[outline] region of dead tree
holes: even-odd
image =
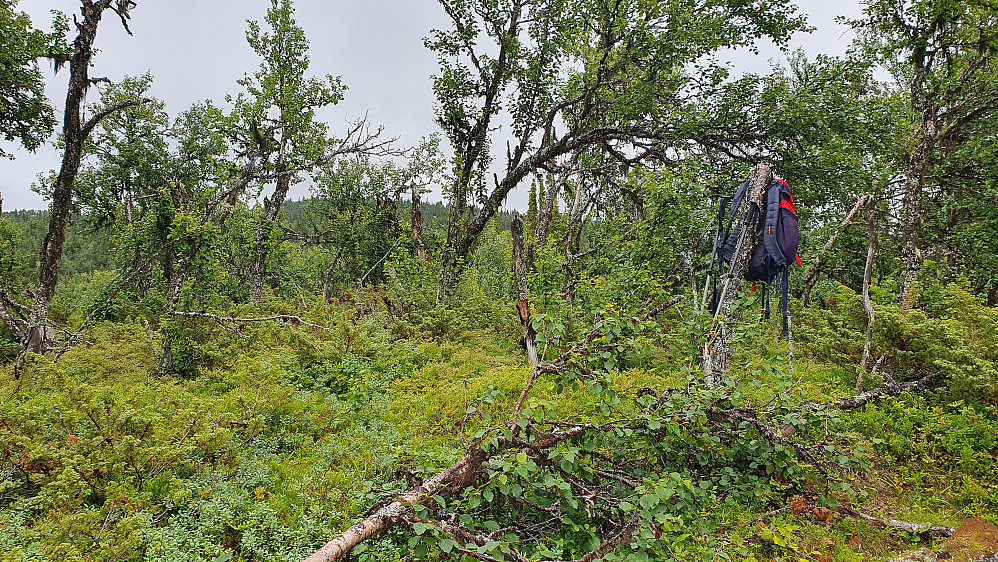
[[[877,247],[877,226],[872,203],[868,211],[868,251],[865,266],[862,291],[864,308],[867,316],[867,327],[863,354],[859,365],[860,369],[855,388],[856,393],[862,390],[864,374],[868,366],[872,344],[872,333],[875,316],[875,312],[870,298],[870,287],[872,279],[873,263]]]
[[[415,181],[411,185],[411,223],[414,246],[418,258],[423,261],[429,261],[430,258],[425,249],[425,244],[423,238],[423,219],[421,211],[421,189]]]
[[[19,304],[4,291],[3,288],[0,288],[0,318],[14,337],[19,341],[23,341],[26,337],[26,333],[22,327],[26,324],[23,313],[25,312],[22,308],[27,308]]]
[[[145,97],[126,100],[105,109],[84,122],[82,116],[86,92],[93,83],[88,74],[94,53],[93,46],[99,24],[105,11],[109,9],[118,15],[126,31],[131,34],[127,24],[131,10],[137,4],[130,0],[82,0],[82,21],[74,16],[74,23],[78,31],[72,56],[69,61],[70,75],[64,114],[63,136],[64,148],[62,164],[53,189],[49,229],[41,248],[39,275],[28,326],[25,347],[18,360],[18,372],[23,365],[29,351],[42,353],[52,344],[47,336],[48,313],[58,279],[59,262],[62,256],[66,229],[72,208],[74,187],[82,157],[84,144],[92,131],[104,118],[120,110],[151,101]]]
[[[513,246],[513,259],[514,275],[517,293],[517,309],[523,332],[523,342],[529,359],[532,365],[537,366],[538,360],[535,337],[536,333],[530,321],[529,299],[527,278],[528,272],[528,267],[524,240],[523,223],[518,216],[511,224],[511,231]]]
[[[732,317],[732,307],[748,269],[750,259],[757,242],[757,235],[764,195],[773,177],[770,167],[765,164],[758,164],[752,173],[748,190],[745,196],[745,206],[741,223],[733,234],[738,240],[729,271],[722,279],[722,289],[718,306],[702,358],[704,380],[710,384],[728,370],[733,350],[733,341],[736,319]]]
[[[555,173],[549,174],[548,184],[538,213],[536,234],[539,247],[543,248],[547,242],[547,238],[554,211],[557,204],[558,194],[565,190],[569,176],[578,163],[579,154],[577,152],[566,165]]]
[[[853,208],[847,215],[838,229],[829,239],[815,258],[814,262],[807,270],[804,277],[804,287],[802,295],[802,301],[805,305],[809,302],[810,294],[818,280],[820,275],[820,270],[822,263],[822,258],[833,246],[837,240],[838,236],[842,234],[855,218],[872,200],[871,195],[863,195],[857,202]]]

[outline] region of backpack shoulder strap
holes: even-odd
[[[766,195],[766,206],[765,221],[763,225],[762,238],[763,243],[767,252],[778,266],[782,266],[786,265],[786,259],[779,247],[777,239],[777,229],[780,212],[783,188],[786,184],[781,180],[773,179],[768,187]]]
[[[745,182],[739,187],[735,193],[732,201],[727,225],[724,231],[726,237],[729,235],[737,213],[750,185],[750,180],[745,180]]]

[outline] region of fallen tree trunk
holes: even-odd
[[[307,558],[305,562],[332,562],[340,559],[360,543],[397,525],[411,509],[411,504],[425,499],[438,493],[460,489],[472,482],[485,459],[483,452],[478,448],[466,454],[463,458],[416,489],[411,491],[379,510],[373,515],[354,525]]]
[[[830,404],[811,402],[805,402],[799,407],[804,410],[827,406],[832,406],[844,410],[855,409],[863,406],[878,399],[897,396],[906,391],[922,391],[935,389],[940,387],[940,382],[945,376],[941,373],[934,373],[915,381],[904,383],[892,382],[883,386],[853,396],[842,398]]]
[[[584,450],[591,437],[628,435],[628,442],[646,440],[650,443],[663,439],[669,426],[699,433],[705,430],[720,439],[762,439],[774,447],[784,447],[801,467],[811,467],[831,479],[841,467],[827,448],[829,440],[801,440],[795,431],[785,428],[785,410],[779,407],[755,408],[744,406],[720,409],[717,398],[705,398],[700,411],[695,401],[674,410],[661,409],[679,389],[640,389],[634,399],[649,395],[655,399],[641,401],[643,415],[626,414],[615,422],[597,423],[547,419],[535,422],[518,414],[537,372],[596,384],[602,380],[595,371],[604,351],[617,352],[627,346],[607,339],[598,326],[552,362],[539,364],[519,399],[513,419],[492,431],[493,438],[469,446],[462,458],[422,484],[397,497],[322,546],[305,562],[334,562],[342,559],[360,543],[396,528],[420,523],[432,525],[453,540],[446,550],[487,562],[498,562],[483,545],[500,540],[488,535],[479,536],[458,522],[457,512],[447,512],[438,500],[443,497],[451,510],[463,503],[459,499],[466,489],[485,483],[488,473],[515,450],[518,463],[526,463],[521,454],[534,461],[535,470],[547,471],[578,493],[591,517],[604,517],[600,526],[610,538],[576,562],[590,562],[606,555],[612,548],[626,548],[639,513],[629,514],[629,523],[619,510],[625,501],[637,506],[641,495],[651,492],[635,490],[644,477],[625,468],[631,461],[593,450],[577,452],[593,463],[588,480],[552,461],[557,458],[555,447],[568,441]],[[934,375],[912,383],[891,385],[828,404],[804,403],[795,411],[805,417],[816,414],[808,423],[821,423],[820,410],[838,407],[846,409],[909,390],[933,387],[942,375]],[[552,506],[531,504],[519,496],[505,496],[519,505],[539,510],[557,524],[562,515]],[[511,549],[504,553],[506,561],[525,562],[526,557]],[[622,484],[631,491],[620,494],[614,491]],[[523,527],[507,527],[503,532],[516,532]]]
[[[956,529],[948,527],[926,524],[922,524],[899,520],[881,518],[864,513],[848,507],[840,506],[834,509],[840,514],[868,521],[873,525],[879,527],[890,527],[913,533],[922,534],[927,534],[933,537],[952,537]]]
[[[251,323],[256,322],[279,321],[291,322],[295,325],[303,325],[328,331],[327,327],[307,322],[298,316],[287,314],[279,314],[272,316],[264,317],[248,318],[230,317],[201,312],[170,311],[166,314],[172,316],[192,318],[210,319],[220,324],[229,323]]]
[[[542,450],[582,434],[591,427],[579,426],[568,430],[544,434],[544,439],[528,444],[521,441],[498,438],[492,442],[495,446],[486,451],[478,447],[473,447],[464,457],[417,488],[405,494],[379,510],[373,515],[361,521],[330,541],[306,559],[305,562],[333,562],[341,559],[355,547],[365,540],[388,530],[403,522],[412,512],[412,504],[425,501],[436,494],[446,498],[473,484],[482,472],[483,465],[488,458],[511,447],[528,447],[534,450]]]

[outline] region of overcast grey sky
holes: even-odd
[[[385,125],[386,135],[400,137],[400,145],[413,146],[424,136],[439,131],[433,121],[433,98],[429,76],[436,71],[435,58],[421,42],[431,29],[447,25],[441,9],[435,0],[296,0],[296,15],[311,43],[312,73],[340,75],[349,89],[343,102],[324,115],[333,133],[344,131],[348,121],[368,115],[372,123]],[[238,92],[237,79],[257,68],[259,61],[245,40],[246,19],[263,20],[269,0],[137,0],[130,26],[134,35],[129,37],[111,14],[101,25],[96,43],[99,52],[90,76],[105,76],[113,80],[150,71],[155,79],[151,94],[165,101],[170,114],[174,116],[197,100],[211,99],[222,105],[225,94]],[[861,13],[860,0],[799,0],[797,4],[817,31],[793,37],[791,48],[802,48],[811,56],[818,53],[843,54],[852,38],[851,31],[835,22],[835,16],[858,17]],[[5,210],[47,207],[47,202],[29,189],[37,174],[58,168],[61,155],[50,145],[33,154],[21,149],[15,151],[15,161],[0,160],[0,189]],[[51,9],[77,14],[79,0],[15,0],[17,9],[28,13],[37,27],[48,28]],[[781,60],[782,54],[770,45],[763,45],[758,56],[745,51],[725,53],[739,71],[766,72],[772,59]],[[68,72],[46,72],[47,92],[61,121]],[[526,190],[522,188],[510,196],[509,207],[525,207]],[[303,197],[308,191],[300,187],[292,196]]]

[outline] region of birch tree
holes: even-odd
[[[62,132],[64,148],[61,168],[57,176],[52,193],[50,225],[41,249],[39,275],[29,321],[25,353],[21,354],[18,365],[23,365],[27,351],[43,352],[48,344],[47,330],[48,314],[58,279],[58,269],[65,239],[65,230],[73,204],[74,188],[84,149],[84,144],[92,131],[102,120],[120,110],[147,102],[146,98],[127,99],[100,111],[84,122],[82,113],[86,92],[93,83],[88,73],[95,53],[93,47],[100,21],[108,10],[117,15],[126,31],[130,33],[127,22],[136,3],[130,0],[81,0],[81,17],[73,20],[78,33],[73,43],[73,51],[69,61],[70,75],[65,106]]]
[[[721,2],[649,3],[636,0],[583,2],[568,0],[439,0],[452,25],[446,30],[435,31],[425,44],[438,55],[439,72],[434,78],[437,120],[454,149],[452,182],[444,190],[451,207],[437,297],[443,300],[482,231],[510,194],[530,173],[546,168],[563,156],[595,146],[623,162],[638,162],[650,157],[666,158],[668,147],[686,142],[693,136],[682,128],[682,117],[676,110],[682,101],[706,95],[724,78],[716,65],[693,77],[686,71],[691,63],[701,60],[721,48],[747,45],[765,35],[782,44],[792,31],[803,28],[803,21],[786,2]],[[509,137],[502,166],[493,166],[495,144],[504,140]],[[510,117],[512,127],[499,133],[497,126],[501,114]]]

